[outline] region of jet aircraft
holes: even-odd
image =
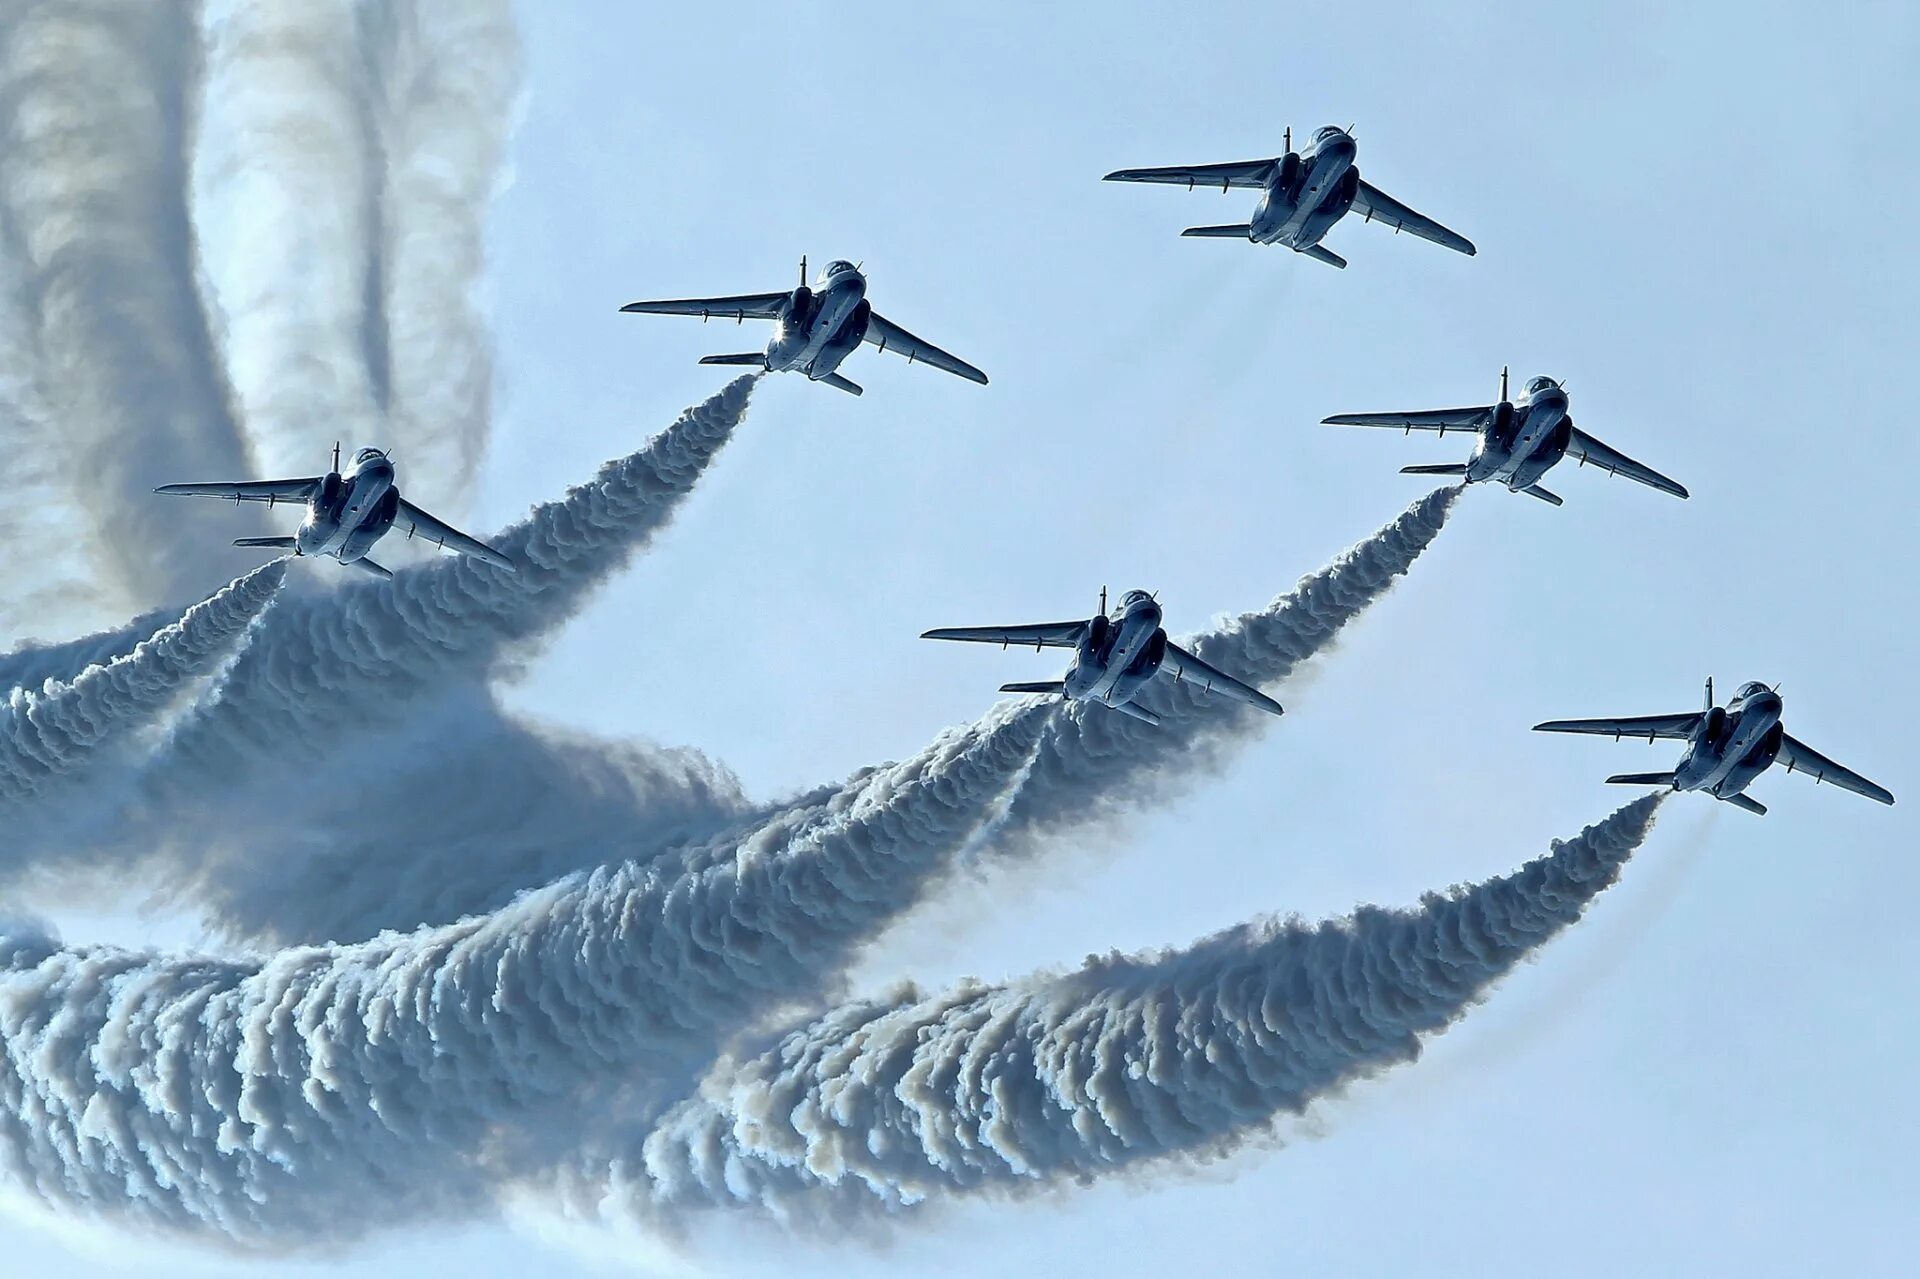
[[[392,460],[384,450],[368,447],[358,448],[344,474],[340,469],[340,448],[335,444],[331,470],[324,476],[281,480],[169,484],[154,490],[161,494],[217,497],[237,501],[260,501],[272,506],[284,501],[305,503],[307,514],[294,536],[237,538],[234,545],[288,549],[299,556],[330,556],[384,578],[393,574],[366,554],[396,524],[414,536],[504,569],[516,567],[508,556],[449,526],[401,497]]]
[[[1712,679],[1707,680],[1703,711],[1662,716],[1550,721],[1536,725],[1534,730],[1614,736],[1681,739],[1688,743],[1677,768],[1671,771],[1608,776],[1608,783],[1657,786],[1678,790],[1699,790],[1757,815],[1768,809],[1744,793],[1751,782],[1775,762],[1784,763],[1788,772],[1804,773],[1888,805],[1895,803],[1891,792],[1814,751],[1785,732],[1781,720],[1782,700],[1777,690],[1757,681],[1744,684],[1726,708],[1716,707]]]
[[[1401,203],[1361,179],[1355,163],[1356,145],[1352,131],[1329,125],[1318,129],[1303,153],[1293,152],[1290,128],[1285,132],[1285,154],[1277,158],[1204,165],[1116,170],[1103,180],[1208,187],[1257,189],[1262,192],[1250,223],[1189,227],[1182,236],[1239,239],[1261,244],[1279,244],[1340,269],[1348,263],[1321,243],[1328,230],[1350,211],[1370,222],[1377,221],[1471,256],[1477,251],[1468,239]]]
[[[1563,500],[1537,482],[1567,455],[1683,499],[1689,496],[1685,487],[1577,429],[1568,413],[1568,397],[1562,384],[1547,376],[1530,378],[1518,402],[1508,401],[1508,372],[1503,368],[1497,405],[1403,412],[1340,414],[1323,419],[1324,424],[1371,426],[1438,431],[1442,438],[1450,430],[1477,434],[1479,438],[1466,464],[1427,464],[1402,467],[1402,474],[1461,476],[1468,483],[1492,481],[1558,506]]]
[[[1093,701],[1150,724],[1160,723],[1159,716],[1132,701],[1141,689],[1162,673],[1279,716],[1283,708],[1272,698],[1218,670],[1168,640],[1159,605],[1148,592],[1128,590],[1109,615],[1105,588],[1101,589],[1100,610],[1092,619],[1020,626],[939,628],[925,632],[921,638],[1013,645],[1072,648],[1076,654],[1064,680],[1008,683],[1000,687],[1003,693],[1057,693],[1070,700]]]
[[[799,285],[793,291],[723,297],[633,302],[620,309],[629,313],[698,315],[702,318],[768,319],[776,325],[764,352],[705,356],[700,364],[750,366],[772,372],[795,371],[855,395],[862,395],[862,387],[837,372],[844,359],[864,341],[982,385],[989,381],[984,372],[902,329],[873,310],[866,298],[867,280],[855,264],[835,259],[809,288],[805,257],[801,258]]]

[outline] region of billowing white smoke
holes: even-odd
[[[53,434],[39,443],[96,527],[112,533],[95,540],[103,580],[126,603],[175,602],[195,597],[204,589],[207,542],[149,490],[178,475],[245,475],[248,467],[194,285],[195,255],[185,199],[185,146],[197,53],[191,5],[175,0],[135,4],[104,0],[43,4],[17,0],[0,7],[0,134],[0,218],[5,221],[8,276],[32,310],[27,316],[36,387]]]
[[[1646,838],[1661,798],[1639,798],[1510,875],[1424,898],[1416,910],[1362,908],[1349,918],[1315,925],[1279,919],[1235,928],[1177,952],[1092,958],[1079,970],[996,986],[973,984],[928,997],[911,991],[842,1007],[785,1036],[759,1055],[717,1063],[697,1095],[671,1111],[614,1171],[614,1203],[658,1220],[697,1206],[748,1206],[803,1224],[963,1195],[1006,1193],[1075,1183],[1173,1157],[1202,1160],[1270,1132],[1273,1119],[1419,1054],[1423,1040],[1451,1026],[1505,974],[1580,916]]]
[[[342,727],[399,720],[413,698],[485,677],[508,646],[552,632],[579,608],[590,593],[666,525],[744,416],[755,377],[745,375],[693,409],[635,453],[605,465],[594,480],[536,508],[528,518],[488,540],[518,563],[514,572],[451,554],[399,571],[391,581],[356,581],[328,593],[287,599],[223,680],[216,695],[201,702],[156,767],[156,779],[167,784],[205,785],[208,781],[244,782],[250,761],[270,751],[287,761],[327,759]]]
[[[1164,800],[1219,766],[1226,751],[1274,722],[1225,699],[1163,677],[1145,687],[1138,701],[1162,717],[1155,726],[1092,705],[1076,711],[1046,740],[995,841],[994,855],[1030,854],[1045,839],[1069,828],[1104,821]],[[1258,687],[1271,686],[1291,675],[1304,661],[1328,651],[1343,630],[1389,590],[1439,534],[1461,490],[1452,486],[1430,492],[1393,521],[1265,607],[1185,642],[1195,654],[1225,672]]]
[[[241,1240],[334,1238],[418,1211],[467,1204],[549,1145],[572,1146],[599,1117],[582,1100],[628,1071],[674,1076],[708,1060],[721,1037],[817,994],[821,971],[899,911],[993,815],[1053,714],[1044,708],[1010,706],[982,725],[953,732],[913,761],[865,773],[778,820],[650,862],[610,867],[533,892],[497,914],[407,936],[388,934],[358,945],[287,950],[264,962],[181,960],[108,948],[64,949],[30,933],[0,940],[0,1166],[19,1189],[66,1206],[182,1229],[208,1227]]]
[[[162,607],[143,614],[124,624],[77,639],[50,643],[30,643],[0,657],[0,692],[17,687],[36,687],[48,681],[69,682],[90,666],[106,663],[127,655],[134,647],[157,631],[182,619],[184,609]]]
[[[0,805],[18,804],[74,770],[91,754],[118,737],[150,723],[190,679],[207,672],[273,599],[285,576],[284,561],[274,561],[233,582],[115,660],[86,668],[69,683],[46,682],[37,688],[15,688],[0,707]]]
[[[460,516],[484,452],[491,411],[491,337],[478,297],[484,262],[485,216],[498,184],[502,158],[520,91],[522,54],[509,0],[370,0],[363,13],[367,46],[376,52],[381,108],[375,115],[387,160],[383,205],[384,323],[387,335],[390,426],[394,442],[418,473],[434,476],[435,513]]]
[[[260,473],[274,478],[323,472],[332,443],[384,445],[385,333],[377,298],[382,288],[378,225],[382,159],[373,133],[370,72],[355,36],[356,0],[313,0],[298,4],[261,4],[247,0],[209,0],[202,13],[205,53],[199,133],[192,164],[193,218],[202,248],[210,306],[220,321],[221,345]],[[242,474],[179,474],[187,480],[239,479]]]

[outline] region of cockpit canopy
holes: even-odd
[[[1147,592],[1135,589],[1125,592],[1121,598],[1120,604],[1123,609],[1130,608],[1139,603],[1151,601],[1151,595]]]
[[[1529,395],[1536,395],[1549,389],[1554,389],[1558,387],[1558,383],[1553,378],[1545,376],[1538,376],[1530,378],[1525,387]]]
[[[1345,131],[1338,126],[1332,125],[1319,127],[1313,137],[1314,143],[1318,144],[1344,135]]]
[[[352,462],[356,467],[374,459],[385,458],[387,455],[385,450],[372,447],[361,447],[354,452]]]
[[[823,275],[830,277],[845,271],[850,271],[855,269],[851,262],[837,259],[830,262],[824,270]]]
[[[1752,697],[1771,693],[1772,691],[1766,684],[1756,681],[1743,684],[1738,690],[1737,697],[1743,700]]]

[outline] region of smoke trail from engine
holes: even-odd
[[[1155,726],[1092,705],[1075,707],[1045,742],[997,837],[993,853],[1002,856],[1029,854],[1044,841],[1072,827],[1107,821],[1176,795],[1197,777],[1218,767],[1229,748],[1268,728],[1271,719],[1164,675],[1148,683],[1136,700],[1162,718]],[[1401,515],[1264,608],[1186,642],[1193,653],[1222,671],[1259,688],[1284,680],[1306,661],[1329,650],[1347,625],[1356,620],[1405,574],[1443,528],[1461,490],[1454,485],[1428,493]]]
[[[44,683],[37,689],[15,688],[0,709],[0,805],[15,804],[43,790],[56,779],[71,775],[82,762],[107,743],[151,722],[188,680],[207,672],[272,601],[285,576],[284,561],[274,561],[238,579],[114,661],[88,667],[69,683]]]
[[[533,1147],[576,1144],[599,1116],[580,1102],[628,1070],[680,1076],[709,1060],[721,1038],[814,996],[832,955],[860,946],[993,817],[1052,716],[1046,708],[1009,706],[982,724],[956,730],[911,761],[861,774],[812,805],[669,857],[605,868],[534,891],[494,915],[349,946],[290,949],[264,961],[183,960],[110,948],[64,949],[29,932],[0,937],[0,1174],[31,1195],[149,1225],[218,1232],[245,1241],[334,1238],[423,1211],[469,1206]]]
[[[195,288],[195,243],[186,212],[186,136],[197,71],[192,5],[173,0],[130,5],[107,0],[38,4],[16,0],[0,11],[0,237],[13,285],[27,302],[35,385],[57,430],[43,444],[96,527],[114,531],[96,545],[100,570],[123,602],[177,601],[197,597],[204,586],[209,544],[149,495],[153,485],[181,475],[245,475],[248,467]]]
[[[141,614],[125,624],[73,640],[44,643],[28,643],[0,657],[0,692],[14,688],[33,688],[49,681],[70,682],[89,666],[107,663],[126,656],[141,642],[184,617],[183,609],[163,608]]]
[[[613,1169],[614,1204],[660,1220],[694,1207],[748,1206],[800,1225],[966,1195],[1005,1194],[1080,1182],[1171,1159],[1203,1160],[1270,1133],[1274,1119],[1419,1055],[1424,1040],[1450,1027],[1508,972],[1582,915],[1645,840],[1662,797],[1649,794],[1508,875],[1425,897],[1414,910],[1366,907],[1339,921],[1272,920],[1235,928],[1177,952],[1090,958],[1080,970],[1001,985],[969,984],[933,997],[912,992],[845,1006],[789,1034],[761,1054],[716,1064],[698,1095],[673,1108]]]

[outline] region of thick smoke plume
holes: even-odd
[[[1077,708],[1045,742],[995,841],[997,855],[1030,854],[1040,842],[1071,827],[1100,822],[1168,798],[1217,766],[1228,748],[1269,727],[1269,719],[1204,691],[1162,677],[1145,687],[1138,701],[1162,717],[1155,726],[1093,706]],[[1255,686],[1270,686],[1290,676],[1303,662],[1330,649],[1344,629],[1390,590],[1439,534],[1461,490],[1449,486],[1427,494],[1394,520],[1261,610],[1186,641],[1195,654],[1221,670]]]
[[[988,822],[1052,716],[1045,708],[1011,706],[983,725],[956,731],[912,761],[866,773],[779,819],[668,857],[604,869],[533,892],[497,914],[406,936],[388,934],[359,945],[288,950],[262,962],[173,959],[109,948],[66,950],[30,933],[0,939],[0,1165],[19,1188],[58,1203],[180,1229],[210,1228],[240,1240],[333,1237],[424,1209],[470,1203],[490,1179],[514,1172],[528,1145],[581,1140],[584,1109],[572,1103],[628,1070],[681,1073],[709,1060],[718,1038],[816,993],[823,958],[859,946]]]
[[[231,415],[194,282],[195,250],[185,202],[187,122],[198,71],[192,6],[176,0],[131,4],[100,0],[45,4],[16,0],[0,9],[0,228],[12,284],[26,301],[37,389],[58,432],[46,442],[72,494],[112,536],[98,539],[99,568],[124,601],[178,602],[202,593],[206,542],[149,494],[152,486],[181,474],[247,475],[247,459]]]
[[[285,576],[284,561],[274,561],[233,582],[121,657],[103,665],[91,665],[69,683],[45,683],[37,689],[15,688],[0,709],[0,805],[19,803],[71,771],[103,745],[152,721],[188,680],[207,672],[273,599]]]
[[[750,1205],[805,1224],[828,1214],[894,1210],[925,1200],[1067,1185],[1173,1157],[1203,1159],[1268,1133],[1274,1119],[1419,1054],[1424,1040],[1452,1025],[1502,977],[1585,912],[1647,836],[1661,798],[1639,798],[1509,875],[1425,898],[1415,910],[1365,907],[1346,919],[1312,925],[1289,919],[1242,926],[1175,953],[1094,958],[1076,972],[847,1005],[790,1034],[760,1055],[716,1065],[699,1094],[667,1114],[636,1153],[616,1167],[616,1202],[667,1220],[693,1206]]]
[[[130,653],[137,645],[163,628],[179,621],[184,615],[183,609],[163,608],[145,613],[122,625],[72,640],[48,643],[30,643],[0,657],[0,692],[17,687],[34,688],[48,681],[70,682],[88,667],[113,661]]]

